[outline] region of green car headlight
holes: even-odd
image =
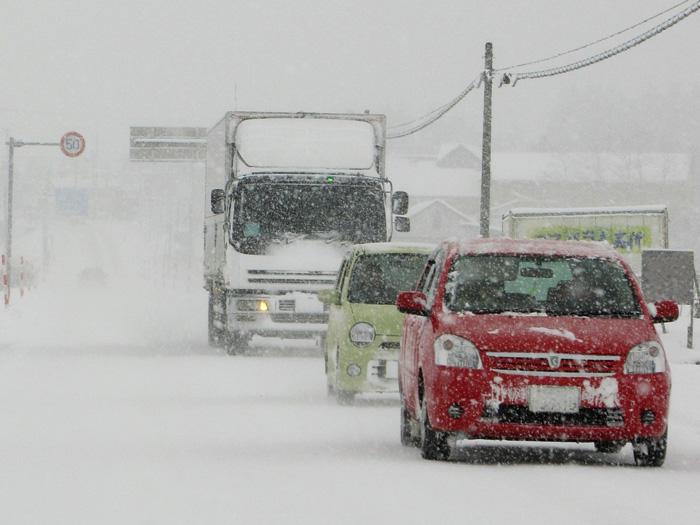
[[[355,346],[365,346],[373,342],[375,335],[375,330],[373,326],[366,322],[359,322],[352,326],[349,333],[350,339]]]

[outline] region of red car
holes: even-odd
[[[403,445],[418,445],[425,459],[447,459],[459,439],[495,439],[549,441],[593,442],[599,452],[618,452],[627,441],[632,443],[637,465],[661,466],[667,449],[667,425],[671,380],[664,350],[653,324],[677,319],[679,306],[671,300],[646,305],[638,281],[623,258],[605,244],[567,241],[526,241],[482,239],[473,241],[444,243],[431,256],[415,290],[398,294],[397,308],[406,314],[402,335],[399,368],[399,384],[401,395],[401,438]]]

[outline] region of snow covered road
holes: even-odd
[[[139,346],[87,346],[75,347],[15,344],[4,346],[0,360],[0,506],[3,523],[413,523],[456,521],[478,523],[690,523],[700,510],[697,494],[700,477],[700,411],[700,366],[676,364],[668,461],[662,469],[635,469],[629,445],[618,455],[597,455],[591,446],[477,442],[463,449],[457,461],[448,463],[424,462],[416,449],[402,449],[398,439],[398,406],[392,401],[367,401],[353,407],[340,407],[326,397],[320,357],[241,356],[231,358],[195,345],[150,353]]]
[[[674,323],[664,339],[672,363],[673,385],[669,454],[663,469],[636,469],[629,445],[617,455],[597,455],[591,445],[476,442],[467,445],[454,462],[424,462],[417,449],[404,449],[399,442],[399,408],[395,400],[366,401],[350,407],[339,406],[326,397],[322,358],[317,356],[253,355],[230,357],[206,347],[206,295],[201,289],[142,278],[140,259],[127,258],[117,267],[107,269],[107,283],[78,286],[74,262],[57,265],[52,277],[0,315],[0,523],[29,524],[355,523],[630,523],[693,523],[700,513],[700,370],[700,352],[684,349],[685,322]],[[78,256],[86,234],[77,228],[62,228],[55,244]],[[116,260],[117,241],[102,243],[106,260]],[[115,232],[113,239],[131,239],[130,234]],[[145,248],[128,253],[147,253]]]

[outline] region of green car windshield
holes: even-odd
[[[584,316],[635,317],[641,315],[640,307],[625,271],[617,261],[598,258],[547,256],[468,255],[458,257],[453,263],[445,290],[445,304],[449,310],[458,312],[489,313],[515,312],[520,313],[538,313],[557,316],[573,315]]]
[[[383,253],[357,256],[350,278],[348,292],[348,299],[349,303],[380,304],[386,305],[394,304],[399,292],[414,289],[427,260],[429,254],[411,253]]]

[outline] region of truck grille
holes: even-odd
[[[306,285],[331,286],[335,284],[336,280],[337,272],[333,271],[304,271],[282,270],[256,270],[252,269],[248,271],[248,283],[284,285]]]
[[[532,376],[567,377],[604,377],[613,375],[617,364],[620,360],[620,356],[606,355],[564,354],[552,352],[540,353],[516,352],[486,352],[489,367],[492,371],[504,374]]]
[[[328,321],[328,313],[271,313],[270,317],[273,322],[286,323],[305,323],[326,324]]]
[[[278,308],[280,312],[294,312],[295,310],[295,300],[293,299],[282,299],[278,301]]]

